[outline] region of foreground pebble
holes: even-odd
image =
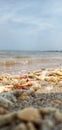
[[[38,109],[31,107],[28,108],[25,108],[25,109],[14,112],[12,112],[8,114],[1,116],[0,117],[0,130],[6,130],[6,127],[11,130],[13,129],[14,130],[29,130],[27,129],[32,130],[56,130],[54,129],[59,130],[60,127],[60,130],[62,129],[62,114],[58,109],[52,108],[44,108]],[[53,118],[54,115],[54,120]]]
[[[34,122],[40,119],[41,118],[38,110],[31,107],[32,108],[26,108],[18,113],[18,115],[17,115],[19,119],[26,121],[30,121],[29,122],[33,121]]]
[[[12,107],[13,105],[13,103],[9,100],[3,97],[0,97],[0,106],[4,107],[5,108]]]

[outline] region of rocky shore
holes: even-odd
[[[58,68],[51,68],[49,69],[42,69],[34,71],[28,72],[27,74],[23,75],[14,75],[6,74],[0,75],[0,130],[62,130],[62,69]]]

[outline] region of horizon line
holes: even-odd
[[[62,52],[62,50],[22,50],[16,49],[18,50],[12,49],[14,50],[10,49],[5,50],[7,49],[1,49],[0,51],[33,51],[37,52],[35,51],[44,52]]]

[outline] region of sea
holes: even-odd
[[[0,75],[4,73],[15,74],[26,74],[27,72],[34,71],[41,69],[57,68],[60,67],[58,68],[62,68],[62,51],[13,51],[7,50],[9,51],[2,51],[1,49],[0,54]]]

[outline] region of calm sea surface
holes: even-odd
[[[45,68],[61,67],[62,69],[62,52],[49,52],[33,51],[0,51],[0,74],[6,73],[17,74],[23,74],[28,72],[26,71],[30,72],[28,71],[35,70]]]

